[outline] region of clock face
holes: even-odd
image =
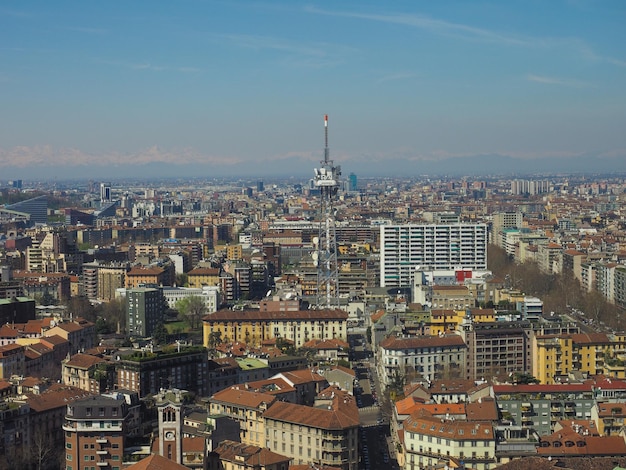
[[[165,439],[169,440],[173,440],[175,436],[174,432],[172,431],[167,431],[165,434]]]

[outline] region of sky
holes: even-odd
[[[33,1],[0,2],[0,180],[14,178],[152,175],[309,174],[324,155],[323,115],[329,114],[329,156],[347,172],[409,175],[426,169],[470,165],[486,156],[518,163],[520,170],[549,160],[565,167],[571,161],[623,165],[626,158],[626,2],[605,0],[345,1],[326,2],[209,0],[88,2],[79,0]]]

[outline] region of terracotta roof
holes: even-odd
[[[313,339],[303,344],[303,347],[319,350],[333,350],[348,349],[350,345],[346,342],[336,338],[331,339],[322,340],[320,339]]]
[[[358,416],[356,420],[333,410],[316,408],[284,402],[275,402],[264,414],[264,418],[269,419],[293,423],[321,429],[332,430],[338,430],[360,425],[359,424]]]
[[[493,426],[489,423],[481,422],[471,422],[460,420],[443,420],[434,417],[424,410],[418,410],[413,413],[405,421],[403,425],[405,432],[412,432],[418,434],[457,440],[494,440],[495,438]]]
[[[598,404],[598,414],[601,418],[614,416],[618,418],[623,418],[626,414],[626,403],[612,402],[604,402]]]
[[[56,326],[57,327],[67,332],[74,332],[82,330],[83,328],[79,325],[73,322],[63,322],[65,323],[61,323]]]
[[[419,399],[415,397],[410,396],[396,402],[395,407],[398,415],[406,415],[410,414],[417,409],[417,406],[423,404],[423,400]]]
[[[600,333],[580,333],[578,334],[574,334],[568,335],[572,338],[573,343],[581,345],[588,344],[592,345],[601,344],[611,344],[612,342],[606,334]]]
[[[64,344],[69,344],[69,341],[65,339],[58,335],[51,335],[49,336],[45,336],[40,338],[40,342],[54,348],[55,347]]]
[[[481,398],[480,401],[470,402],[465,404],[466,412],[467,421],[494,421],[498,420],[499,416],[497,405],[494,399],[489,397],[490,398]]]
[[[99,357],[86,354],[78,353],[71,357],[70,360],[65,363],[66,366],[68,366],[86,370],[95,365],[100,363],[107,362],[107,361]]]
[[[236,462],[238,468],[241,464],[242,459],[246,468],[265,468],[266,466],[273,465],[284,462],[289,462],[291,458],[271,451],[268,449],[228,440],[223,440],[213,451],[219,455],[220,460]]]
[[[20,345],[16,344],[7,344],[9,345],[0,346],[0,357],[4,356],[5,354],[7,355],[11,355],[19,352],[19,351],[24,349],[24,347]]]
[[[375,323],[384,316],[386,312],[384,311],[386,310],[383,309],[379,310],[370,316],[371,322],[374,323]]]
[[[556,432],[549,436],[543,436],[537,449],[538,455],[564,455],[587,456],[613,456],[626,455],[626,443],[623,437],[619,436],[583,436],[573,431],[565,430]]]
[[[0,337],[5,338],[16,338],[20,335],[19,334],[18,330],[13,328],[8,325],[3,325],[0,329]]]
[[[186,274],[189,276],[199,275],[210,276],[219,276],[220,271],[219,268],[206,268],[198,267],[193,269]]]
[[[275,402],[276,397],[267,393],[262,393],[246,390],[244,386],[237,385],[229,387],[218,392],[213,395],[210,400],[213,403],[221,403],[234,404],[240,407],[252,408],[257,409],[263,404],[267,404],[268,406]]]
[[[460,335],[452,334],[453,335],[435,336],[415,336],[403,338],[395,336],[391,336],[385,339],[380,342],[380,347],[385,349],[392,350],[411,349],[437,347],[465,346],[465,343]]]
[[[28,403],[34,412],[42,412],[65,406],[70,402],[91,396],[92,394],[78,388],[59,384],[54,384],[48,390],[41,394],[37,395],[28,396]]]
[[[327,380],[324,377],[316,372],[310,369],[302,369],[298,370],[283,372],[277,375],[283,377],[287,380],[295,385],[313,382],[323,382]]]
[[[258,321],[280,321],[303,320],[347,320],[348,313],[338,309],[333,310],[310,310],[288,311],[269,311],[247,310],[243,311],[221,310],[207,315],[203,317],[203,322],[240,322],[249,321],[253,322]]]
[[[166,458],[156,454],[153,454],[126,468],[126,470],[187,470],[187,467],[186,467]]]
[[[278,395],[285,394],[297,390],[282,378],[271,378],[273,379],[258,380],[260,381],[249,382],[246,384],[249,388],[249,390],[272,395]]]

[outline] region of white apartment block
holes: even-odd
[[[416,336],[402,337],[390,336],[380,342],[378,353],[378,372],[382,387],[390,384],[396,375],[405,376],[413,373],[430,381],[439,379],[464,378],[463,368],[466,366],[467,348],[462,336],[455,334],[440,336]]]
[[[464,269],[483,270],[487,269],[487,226],[482,224],[457,223],[459,224],[429,224],[385,225],[380,226],[380,267],[381,287],[404,287],[412,285],[412,278],[416,268],[438,270]]]
[[[405,420],[404,424],[405,448],[405,461],[404,470],[416,470],[426,468],[435,468],[438,464],[445,462],[445,468],[454,468],[453,462],[463,461],[468,469],[488,470],[496,467],[495,448],[495,434],[492,424],[488,422],[470,422],[462,420],[442,419],[432,416],[415,413]]]

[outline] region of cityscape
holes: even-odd
[[[568,468],[614,468],[626,460],[623,425],[626,414],[626,260],[624,207],[625,175],[548,175],[523,178],[363,178],[334,164],[328,149],[328,122],[325,116],[325,153],[309,180],[203,180],[29,182],[21,179],[1,183],[0,386],[2,390],[2,451],[4,468],[224,468],[279,469],[460,468],[493,469],[560,462]]]
[[[301,3],[288,1],[78,2],[16,2],[0,6],[0,255],[0,470],[626,470],[626,56],[626,5],[617,0],[370,2]]]

